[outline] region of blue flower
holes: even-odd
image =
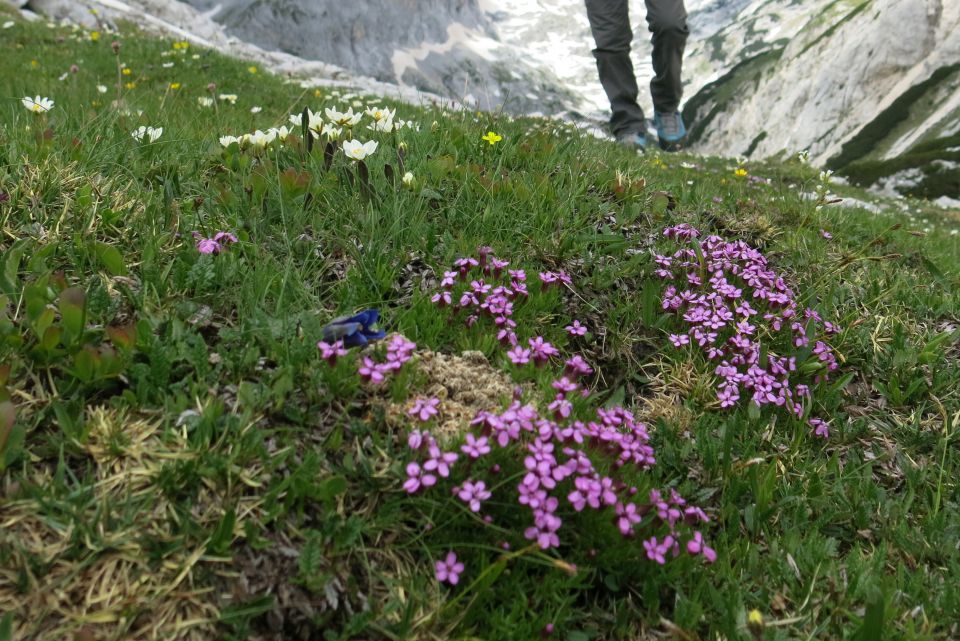
[[[386,331],[370,329],[379,321],[379,309],[369,309],[352,316],[343,316],[336,318],[324,327],[322,331],[324,341],[331,344],[338,340],[342,340],[345,347],[364,346],[369,342],[383,339],[386,335]]]

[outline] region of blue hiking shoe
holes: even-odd
[[[617,142],[622,146],[628,149],[644,153],[647,145],[647,139],[644,132],[630,132],[632,133],[623,134],[617,137]]]
[[[686,137],[687,133],[683,120],[679,112],[667,113],[655,112],[654,125],[657,130],[660,148],[665,151],[679,151],[682,147]]]

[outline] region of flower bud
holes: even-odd
[[[115,55],[119,55],[120,50],[121,46],[120,42],[115,40],[111,43],[111,47]]]

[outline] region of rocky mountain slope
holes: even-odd
[[[960,2],[949,0],[813,0],[802,19],[803,24],[787,38],[767,36],[763,41],[741,49],[738,62],[719,78],[688,99],[683,113],[692,126],[691,142],[697,149],[756,157],[779,156],[809,149],[812,162],[830,167],[860,183],[897,182],[916,195],[931,197],[960,195]],[[700,44],[721,52],[742,45],[745,20],[724,28]]]

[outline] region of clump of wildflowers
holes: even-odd
[[[495,257],[490,247],[480,247],[476,256],[458,259],[451,270],[445,272],[431,301],[453,314],[463,313],[466,326],[475,327],[483,317],[491,322],[490,329],[507,349],[507,359],[517,366],[532,363],[541,368],[564,363],[541,402],[524,402],[522,390],[500,411],[481,411],[473,418],[458,452],[444,451],[435,437],[421,428],[413,430],[407,439],[414,458],[407,464],[404,490],[411,494],[427,490],[456,475],[462,479],[451,492],[488,523],[493,517],[481,514],[490,498],[514,501],[526,512],[526,523],[518,534],[544,551],[562,546],[563,525],[579,512],[602,514],[626,539],[645,539],[638,551],[659,564],[684,552],[712,562],[717,557],[695,526],[710,521],[702,509],[688,503],[678,492],[651,490],[645,495],[624,479],[649,470],[657,463],[647,427],[624,407],[581,407],[591,394],[581,380],[594,370],[579,354],[562,361],[560,350],[540,335],[520,341],[513,307],[529,296],[525,270],[508,269],[509,263]],[[507,452],[517,468],[504,471],[516,475],[517,481],[506,486],[481,478],[483,459],[498,451]],[[540,290],[573,286],[573,280],[565,271],[539,273]],[[432,417],[424,400],[418,399],[408,413],[420,424]],[[566,328],[571,336],[584,336],[587,327],[576,321]],[[500,473],[500,464],[485,466],[488,474]]]
[[[785,407],[800,420],[808,418],[813,400],[810,385],[797,381],[804,375],[813,375],[813,384],[826,380],[839,366],[835,353],[820,332],[835,334],[840,329],[812,309],[800,309],[790,288],[782,277],[769,267],[766,256],[742,241],[730,242],[714,235],[699,240],[701,233],[686,223],[663,230],[664,236],[674,239],[682,247],[671,254],[655,254],[656,275],[670,282],[662,295],[662,307],[680,320],[685,329],[668,337],[675,348],[691,347],[700,351],[712,362],[719,381],[716,393],[721,408],[733,407],[746,396],[758,407],[769,405]],[[827,436],[828,430],[823,420],[809,419],[817,436]]]

